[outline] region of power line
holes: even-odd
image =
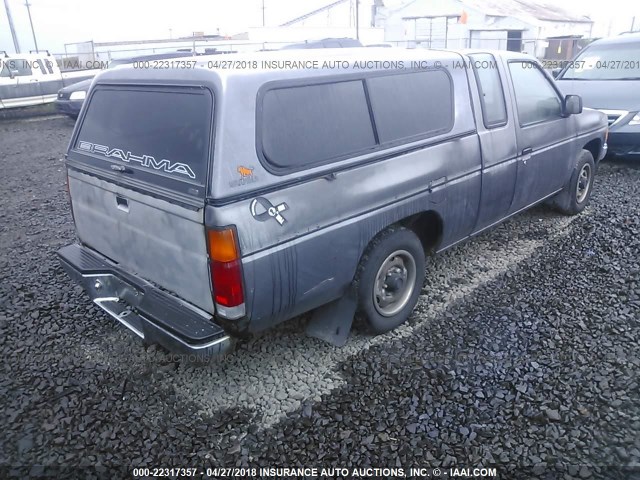
[[[36,51],[38,51],[38,47],[35,32],[33,25],[30,9],[30,5],[28,1],[29,0],[25,0],[25,6],[27,7],[28,15],[32,32],[35,47]]]

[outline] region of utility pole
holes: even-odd
[[[262,26],[265,27],[265,0],[262,0]]]
[[[356,35],[356,39],[359,40],[359,0],[355,0],[355,17]]]
[[[14,46],[16,53],[20,53],[20,49],[12,18],[9,5],[8,0],[4,0],[4,4],[9,25],[11,32],[14,45]]]
[[[25,0],[25,6],[27,7],[28,15],[32,32],[35,47],[36,51],[38,51],[38,47],[34,28],[30,11],[30,5],[28,1],[29,0]]]

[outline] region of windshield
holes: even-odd
[[[572,62],[561,78],[565,80],[621,80],[640,79],[640,42],[635,43],[595,46],[587,48]]]

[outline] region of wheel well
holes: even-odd
[[[421,213],[408,217],[400,222],[403,226],[412,230],[419,238],[426,254],[434,254],[442,239],[443,227],[443,223],[441,218],[435,211],[426,211]]]
[[[592,155],[595,163],[596,161],[597,163],[598,156],[600,152],[601,144],[601,140],[599,139],[593,139],[584,146],[583,149],[588,150]]]

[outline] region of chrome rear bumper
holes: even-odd
[[[195,356],[198,360],[226,354],[233,348],[233,339],[227,335],[221,327],[215,324],[211,315],[186,302],[123,270],[115,264],[91,249],[77,244],[62,247],[58,252],[62,266],[72,279],[83,287],[95,304],[146,342],[161,345],[171,352]]]

